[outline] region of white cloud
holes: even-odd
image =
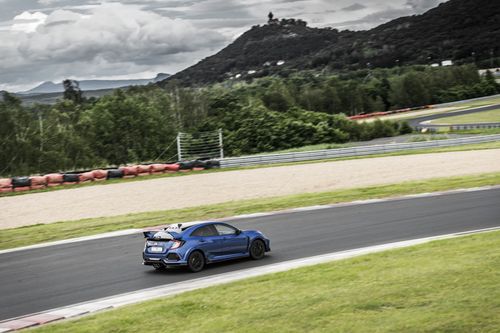
[[[43,22],[45,26],[49,26],[52,25],[65,23],[66,24],[75,23],[88,16],[86,15],[80,14],[69,10],[65,10],[61,9],[62,10],[56,10],[46,17],[46,20]]]
[[[154,68],[164,72],[174,72],[194,62],[193,58],[207,56],[227,42],[227,38],[216,31],[198,28],[186,20],[168,18],[151,11],[143,10],[139,5],[126,5],[118,3],[106,3],[90,9],[84,14],[68,10],[55,10],[47,15],[42,13],[23,13],[15,18],[11,31],[0,31],[0,52],[4,58],[0,65],[0,72],[3,78],[14,84],[21,85],[23,80],[19,75],[24,71],[31,71],[30,81],[39,81],[61,79],[67,77],[89,77],[102,75],[131,74],[140,75]]]
[[[47,17],[47,15],[41,12],[36,12],[32,13],[25,11],[19,15],[15,16],[11,28],[12,31],[19,31],[28,33],[30,32],[34,32],[38,26],[44,23]]]
[[[42,5],[46,6],[55,4],[61,1],[57,0],[38,0],[37,2]]]

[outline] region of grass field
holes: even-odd
[[[432,124],[441,125],[453,125],[460,124],[483,123],[487,123],[500,122],[500,107],[498,109],[476,113],[469,114],[457,116],[453,116],[434,120],[431,121]]]
[[[26,195],[34,193],[63,190],[70,188],[74,188],[90,186],[105,186],[111,184],[149,180],[159,178],[188,176],[193,174],[231,171],[238,170],[263,168],[272,167],[277,167],[287,165],[291,165],[315,163],[320,163],[328,161],[336,161],[357,159],[382,157],[387,156],[395,156],[419,154],[447,152],[492,149],[500,148],[500,141],[496,142],[492,142],[466,145],[449,147],[434,148],[430,148],[414,150],[407,150],[390,153],[370,155],[365,156],[337,158],[324,160],[307,161],[267,165],[244,167],[234,168],[214,169],[201,171],[197,171],[185,173],[181,172],[170,174],[161,174],[142,177],[123,179],[114,179],[101,182],[91,182],[83,184],[53,187],[37,190],[22,192],[18,192],[4,193],[0,194],[0,198],[9,196]],[[323,149],[329,149],[328,146],[334,147],[334,145],[328,144],[307,146],[308,151]],[[305,151],[307,149],[300,148],[296,150],[292,149],[280,152]],[[496,134],[500,133],[500,129],[493,131],[485,132],[485,134]],[[422,135],[422,139],[416,139],[423,142],[426,135]],[[470,134],[480,134],[483,132],[477,131]],[[434,136],[432,134],[428,134],[430,139]]]
[[[375,186],[318,193],[310,193],[280,197],[237,201],[220,204],[181,209],[133,214],[111,217],[96,218],[37,225],[8,229],[0,229],[0,249],[5,249],[51,241],[91,235],[112,231],[197,220],[204,220],[260,212],[273,211],[299,207],[346,202],[365,199],[391,197],[410,194],[500,184],[500,172],[487,174],[445,178],[438,178],[422,181],[415,181],[396,184]]]
[[[202,332],[478,332],[498,332],[500,327],[500,232],[492,232],[447,240],[396,250],[254,278],[233,283],[190,292],[173,297],[150,301],[74,320],[40,327],[36,332],[71,332],[75,333],[94,332]]]

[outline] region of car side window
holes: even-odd
[[[214,227],[213,225],[208,225],[199,228],[192,232],[191,236],[205,237],[210,236],[216,236],[218,235],[217,231]]]
[[[233,235],[237,233],[237,229],[234,228],[229,226],[220,224],[216,224],[215,227],[220,235]]]

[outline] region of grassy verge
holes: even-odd
[[[478,123],[487,123],[500,122],[500,107],[499,109],[469,114],[462,115],[458,116],[453,116],[437,119],[430,122],[433,124],[442,125],[446,125]]]
[[[448,133],[470,134],[487,135],[497,134],[500,134],[500,128],[491,128],[489,129],[478,129],[466,130],[452,131]]]
[[[497,269],[500,265],[500,232],[493,232],[434,242],[427,244],[274,274],[186,293],[175,297],[150,301],[83,318],[42,327],[36,332],[122,332],[157,331],[160,326],[174,332],[497,332],[500,325],[500,275]]]
[[[270,154],[292,153],[293,152],[302,152],[319,150],[332,149],[336,149],[350,147],[354,146],[354,142],[348,142],[343,144],[329,143],[324,143],[320,144],[310,145],[299,147],[280,150],[271,151],[255,154],[253,155],[256,156]]]
[[[435,134],[431,133],[431,134],[415,136],[410,139],[409,142],[418,142],[433,141],[450,139],[451,138],[447,135],[441,134]]]
[[[254,166],[233,168],[215,169],[201,171],[203,174],[210,173],[262,168],[273,167],[277,167],[287,165],[294,165],[314,163],[320,163],[330,161],[336,161],[393,156],[420,154],[450,152],[489,149],[496,149],[500,148],[500,141],[496,142],[492,142],[466,145],[449,147],[433,148],[429,148],[414,150],[405,150],[391,153],[377,154],[364,156],[336,158],[323,160],[306,161]],[[142,181],[161,178],[187,176],[200,173],[200,171],[195,171],[186,173],[181,172],[170,174],[163,174],[124,179],[116,179],[100,182],[93,182],[82,184],[54,187],[38,190],[23,192],[13,192],[0,194],[0,201],[2,197],[24,195],[36,193],[70,189],[91,186],[103,186],[113,184],[128,182]],[[484,132],[484,134],[496,134],[500,133],[500,129],[498,129],[498,133],[494,131]],[[473,132],[472,134],[480,134],[483,132]],[[317,149],[326,149],[319,147]]]
[[[10,229],[0,229],[0,249],[5,249],[58,240],[132,228],[138,228],[163,224],[187,221],[219,218],[251,213],[280,210],[298,207],[346,202],[365,199],[389,197],[426,192],[500,184],[500,172],[468,176],[441,178],[419,181],[406,182],[395,184],[375,186],[318,193],[310,193],[279,197],[239,201],[181,209],[132,214],[113,217],[94,218],[48,224],[42,224]]]
[[[386,120],[408,120],[419,117],[432,115],[439,114],[445,114],[472,108],[487,106],[500,103],[500,97],[493,97],[477,101],[459,102],[451,106],[442,107],[438,107],[434,109],[428,109],[413,111],[407,113],[391,115],[370,118],[362,120],[370,122],[377,119]]]
[[[470,108],[473,107],[478,107],[495,104],[500,103],[500,97],[491,97],[493,98],[489,98],[481,100],[469,102],[466,102],[457,104],[457,106]]]

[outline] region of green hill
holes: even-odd
[[[309,28],[304,21],[292,19],[273,21],[261,26],[254,26],[221,51],[170,77],[188,85],[197,85],[223,81],[229,79],[267,76],[271,74],[287,75],[291,72],[310,69],[335,71],[342,70],[352,70],[370,67],[392,67],[397,65],[420,64],[428,64],[445,60],[452,60],[456,63],[483,62],[500,54],[500,1],[482,0],[451,0],[421,15],[402,17],[367,31],[339,31],[333,28]]]

